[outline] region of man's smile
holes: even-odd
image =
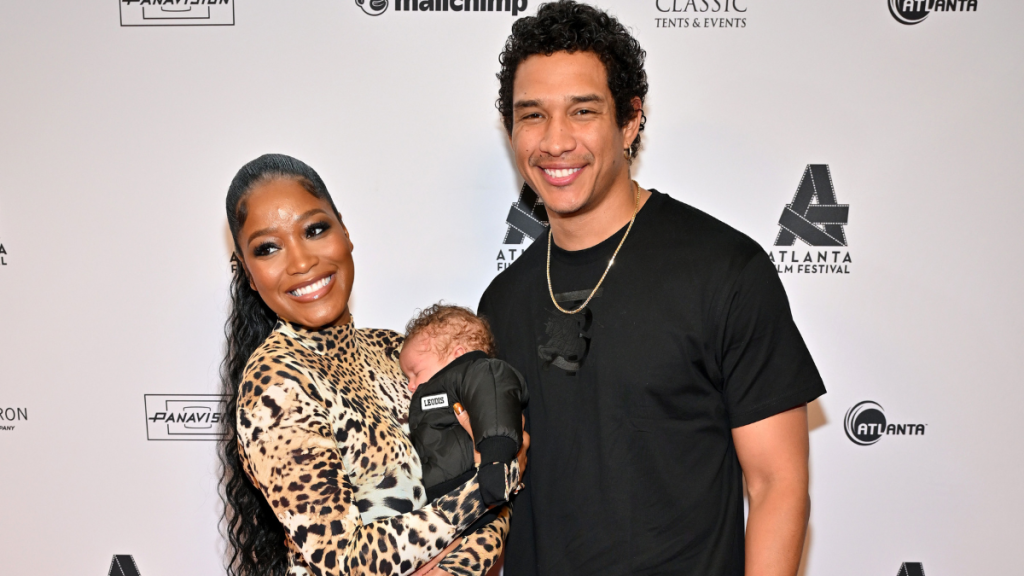
[[[545,169],[544,171],[550,176],[556,178],[563,178],[579,171],[581,168],[575,168],[571,169]]]
[[[560,187],[569,185],[575,181],[585,166],[577,166],[575,167],[540,167],[544,175],[546,181],[551,185]]]

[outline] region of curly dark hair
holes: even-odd
[[[421,333],[434,339],[435,353],[441,358],[446,357],[454,345],[461,344],[470,350],[481,350],[491,357],[496,356],[496,346],[487,320],[476,315],[468,308],[446,304],[439,302],[422,311],[406,325],[406,342]]]
[[[609,88],[615,103],[616,120],[620,128],[636,116],[631,100],[636,97],[643,103],[649,90],[644,66],[646,54],[638,42],[616,18],[597,8],[571,0],[561,0],[541,5],[535,16],[521,18],[513,24],[512,31],[499,58],[501,69],[497,76],[500,83],[497,105],[507,132],[511,135],[513,126],[513,83],[518,66],[528,57],[539,54],[550,55],[556,52],[591,52],[599,57],[606,69]],[[639,133],[630,147],[630,159],[636,156],[641,140]],[[644,130],[646,118],[641,108],[640,132]]]
[[[225,328],[227,344],[221,372],[222,392],[227,398],[223,427],[224,437],[219,446],[224,506],[222,520],[227,529],[228,555],[227,573],[231,576],[283,576],[288,568],[284,529],[261,491],[254,486],[244,471],[239,454],[236,424],[238,395],[248,359],[271,333],[277,321],[277,316],[251,287],[239,257],[238,234],[247,216],[246,197],[258,185],[282,178],[294,180],[314,196],[328,202],[336,214],[339,214],[323,181],[313,169],[299,160],[279,154],[266,154],[248,163],[240,169],[230,184],[226,200],[227,220],[235,244],[234,271],[231,287],[231,309]]]

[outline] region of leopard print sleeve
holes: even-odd
[[[484,576],[492,567],[500,555],[508,532],[511,512],[509,506],[504,506],[496,519],[472,533],[463,536],[461,544],[451,552],[438,564],[438,568],[454,576]]]
[[[465,529],[485,511],[476,481],[422,509],[364,524],[327,418],[315,402],[310,402],[299,384],[289,379],[284,379],[261,392],[259,405],[241,415],[250,425],[239,427],[251,477],[271,505],[291,541],[300,551],[312,573],[321,575],[350,574],[406,575],[443,550],[456,534]]]

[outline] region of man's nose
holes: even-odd
[[[554,156],[560,156],[564,153],[575,149],[576,145],[576,140],[566,119],[557,116],[552,118],[546,125],[544,135],[539,145],[540,150],[549,155]]]

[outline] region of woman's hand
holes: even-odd
[[[530,443],[530,435],[525,430],[525,416],[523,416],[523,423],[524,427],[523,434],[523,442],[516,456],[519,464],[519,475],[521,479],[524,477],[528,458],[527,453]],[[455,403],[453,407],[458,421],[473,440],[473,434],[468,413],[465,410],[460,403]],[[474,440],[474,460],[476,464],[480,464],[481,458],[480,454],[475,447],[475,438]]]
[[[457,548],[462,542],[462,537],[457,537],[454,541],[427,563],[418,568],[411,576],[439,576],[449,574],[445,571],[436,567],[444,557]]]
[[[481,461],[481,456],[478,450],[476,449],[475,440],[471,426],[469,415],[458,401],[454,404],[453,409],[456,415],[458,421],[469,435],[473,441],[474,451],[474,463],[479,465]]]

